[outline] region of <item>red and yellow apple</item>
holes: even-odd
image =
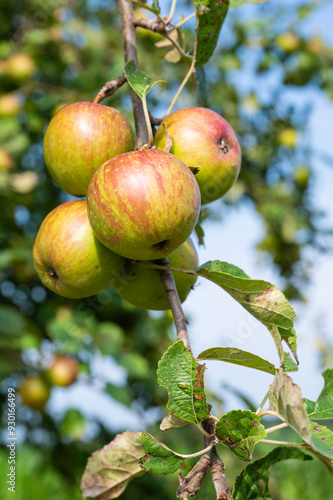
[[[94,232],[100,241],[110,249],[129,259],[140,260],[158,259],[167,256],[187,240],[196,225],[200,208],[200,194],[198,185],[190,169],[172,154],[151,149],[126,153],[111,159],[98,169],[90,182],[87,197],[89,219]]]
[[[241,162],[241,149],[235,133],[229,123],[221,116],[215,112],[206,108],[198,107],[192,107],[178,110],[165,118],[158,129],[154,141],[157,149],[164,150],[166,145],[166,129],[173,139],[172,153],[185,163],[189,167],[199,167],[199,171],[195,176],[200,188],[202,204],[206,204],[222,197],[233,185],[239,174]]]
[[[140,307],[153,310],[166,310],[170,308],[164,286],[162,283],[158,270],[145,267],[127,259],[123,273],[123,279],[118,283],[114,285],[120,296],[131,304]],[[168,256],[170,267],[187,270],[196,270],[198,266],[198,257],[194,246],[191,240],[189,239]],[[192,288],[196,280],[196,276],[179,272],[173,272],[173,274],[180,301],[184,302]]]
[[[54,181],[64,190],[74,196],[85,196],[91,178],[96,170],[109,159],[115,156],[132,150],[134,146],[134,136],[130,123],[118,110],[100,104],[85,102],[77,102],[61,108],[52,119],[46,131],[43,144],[45,163]]]
[[[125,263],[125,259],[114,253],[101,244],[95,236],[89,223],[87,212],[87,205],[85,200],[78,200],[65,203],[54,209],[44,220],[38,232],[33,248],[33,256],[35,269],[44,285],[59,295],[70,298],[81,298],[91,296],[111,286],[114,280],[121,272]]]

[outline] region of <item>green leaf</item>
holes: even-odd
[[[107,383],[105,389],[105,393],[109,395],[115,400],[128,407],[132,406],[131,405],[132,399],[130,395],[129,389],[125,386],[125,387],[118,386],[111,383]]]
[[[135,64],[133,60],[130,60],[125,66],[125,76],[129,84],[136,94],[142,99],[144,99],[150,89],[157,83],[167,83],[166,81],[160,80],[153,82],[150,76],[144,72],[139,70],[135,70]]]
[[[145,431],[142,435],[141,443],[147,455],[140,459],[139,463],[142,469],[157,474],[170,474],[177,471],[179,468],[180,463],[184,461],[184,458],[176,456],[172,451],[168,449],[161,443],[152,436]]]
[[[298,370],[298,366],[292,359],[290,354],[289,353],[285,353],[284,358],[284,360],[281,366],[282,369],[286,372],[297,372]]]
[[[324,426],[316,424],[315,422],[310,422],[311,427],[312,431],[312,446],[306,443],[302,445],[305,449],[313,454],[323,463],[333,477],[333,434],[331,430]]]
[[[240,460],[251,460],[255,445],[267,436],[264,426],[260,422],[260,417],[249,410],[233,410],[222,416],[216,425],[215,431],[222,444],[230,448]]]
[[[204,65],[211,57],[216,47],[218,40],[220,31],[228,11],[229,0],[192,0],[196,11],[197,23],[197,48],[196,61],[195,65],[198,67]]]
[[[324,387],[321,392],[316,402],[313,402],[306,399],[302,399],[304,404],[309,418],[314,420],[333,419],[333,369],[328,369],[323,372],[324,382]]]
[[[134,5],[135,5],[141,8],[149,11],[157,15],[161,14],[160,13],[160,8],[158,0],[152,0],[152,4],[153,5],[149,6],[144,3],[136,0],[126,0],[128,1]]]
[[[275,412],[293,429],[301,436],[304,441],[310,444],[311,442],[311,432],[310,423],[302,401],[301,392],[300,388],[296,385],[288,375],[284,373],[282,369],[279,369],[273,382],[270,387],[269,403],[269,409]]]
[[[164,354],[158,365],[158,384],[163,387],[168,391],[169,400],[167,406],[168,411],[175,416],[187,422],[197,423],[207,418],[210,410],[206,400],[203,376],[206,367],[197,363],[194,358],[190,350],[185,347],[183,341],[176,341]]]
[[[160,429],[163,431],[173,428],[179,428],[184,426],[188,424],[189,423],[184,421],[178,418],[171,414],[168,414],[162,421],[160,425]]]
[[[269,0],[230,0],[230,8],[242,7],[243,6],[250,4],[259,4],[265,2]]]
[[[202,265],[198,270],[198,275],[210,280],[217,284],[233,297],[236,300],[249,312],[269,329],[277,348],[281,363],[283,362],[284,355],[281,343],[281,336],[278,330],[279,327],[291,332],[293,325],[293,320],[295,313],[291,305],[279,289],[270,283],[262,280],[251,280],[241,269],[227,263],[218,261],[211,261]]]
[[[270,498],[268,486],[269,478],[269,474],[272,467],[279,462],[290,459],[298,459],[304,461],[312,460],[312,458],[297,448],[287,447],[281,447],[273,449],[274,450],[262,458],[247,466],[237,478],[234,486],[233,495],[234,500],[246,500]]]
[[[129,481],[143,473],[137,461],[144,455],[144,450],[141,444],[141,433],[127,431],[117,435],[115,439],[101,449],[93,453],[89,459],[81,481],[81,488],[84,500],[88,498],[98,498],[98,500],[107,500],[119,497],[126,487]]]
[[[236,348],[228,348],[214,347],[206,350],[199,354],[197,359],[202,361],[211,360],[217,360],[240,365],[275,375],[276,369],[274,365],[268,361],[258,356],[246,351]]]

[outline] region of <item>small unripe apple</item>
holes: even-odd
[[[13,158],[6,149],[2,148],[0,148],[0,171],[5,172],[7,172],[13,169],[15,163]]]
[[[33,59],[29,55],[22,53],[18,53],[13,55],[7,60],[6,69],[6,73],[12,78],[18,80],[23,80],[29,78],[34,72],[36,67]]]
[[[78,102],[62,107],[52,119],[45,133],[43,147],[46,166],[55,182],[64,190],[74,196],[85,196],[91,178],[96,170],[106,161],[115,156],[133,149],[134,145],[134,136],[130,123],[118,110],[99,104],[84,102]]]
[[[1,96],[0,97],[0,116],[12,116],[17,114],[20,110],[22,106],[21,100],[19,96],[16,94],[9,93]]]
[[[232,187],[238,176],[241,163],[241,149],[235,133],[229,123],[221,116],[215,112],[206,108],[198,107],[192,107],[178,110],[165,118],[157,131],[154,142],[158,150],[164,150],[166,143],[166,127],[173,140],[172,153],[180,159],[189,167],[200,167],[195,177],[200,187],[202,205],[220,198]]]
[[[48,400],[50,395],[50,391],[49,387],[43,379],[39,376],[31,376],[33,375],[24,377],[18,391],[21,397],[23,404],[27,405],[34,409],[43,410],[45,405]]]
[[[299,48],[300,46],[300,42],[301,42],[300,38],[296,33],[290,32],[286,32],[277,36],[276,41],[277,45],[282,48],[285,52],[289,53],[293,52]]]
[[[286,128],[279,133],[277,137],[279,144],[290,148],[294,148],[296,144],[297,138],[297,132],[295,129],[291,128]]]
[[[123,272],[123,279],[118,283],[114,285],[121,297],[131,304],[140,307],[153,310],[166,310],[170,308],[164,286],[161,281],[159,272],[155,269],[145,267],[137,263],[127,260]],[[195,271],[198,266],[198,257],[194,245],[190,239],[183,244],[168,256],[170,267]],[[173,272],[175,283],[181,303],[185,301],[196,280],[196,276],[179,272]]]
[[[87,197],[89,220],[96,235],[102,243],[113,251],[130,259],[139,260],[159,259],[168,255],[186,241],[196,225],[200,208],[200,192],[193,174],[178,158],[168,153],[151,149],[126,153],[113,158],[104,164],[94,175],[89,186]]]
[[[51,384],[66,387],[72,385],[75,381],[77,377],[79,369],[78,362],[73,358],[66,356],[58,356],[55,360],[51,366],[46,370],[46,375]]]
[[[89,223],[87,212],[87,205],[84,199],[65,203],[54,209],[44,220],[38,232],[33,248],[34,266],[43,284],[57,294],[70,298],[81,298],[91,296],[109,287],[121,272],[125,263],[125,259],[114,253],[101,244],[95,236]]]

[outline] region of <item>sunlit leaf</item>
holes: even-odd
[[[266,360],[258,356],[246,351],[236,348],[229,348],[215,347],[206,350],[200,353],[197,359],[202,361],[213,360],[217,360],[235,364],[263,371],[270,374],[275,375],[276,368],[273,364]]]
[[[290,331],[293,327],[293,320],[295,313],[291,305],[279,289],[270,283],[262,280],[251,279],[240,269],[233,265],[224,262],[216,261],[211,261],[202,265],[198,270],[198,274],[216,283],[228,293],[256,318],[268,328],[275,342],[281,362],[283,362],[284,355],[281,343],[281,337],[277,327],[281,327]]]
[[[168,391],[169,400],[167,406],[168,411],[175,416],[187,422],[198,423],[208,417],[209,413],[209,407],[206,400],[203,377],[205,366],[197,363],[194,358],[190,350],[185,347],[183,341],[177,341],[164,354],[158,365],[158,383]]]
[[[134,61],[132,60],[125,65],[125,75],[128,82],[131,87],[141,99],[144,99],[150,89],[157,83],[167,83],[166,81],[160,80],[153,82],[150,76],[146,73],[140,70],[136,70]]]
[[[213,53],[217,44],[220,32],[224,21],[228,11],[229,0],[192,0],[196,11],[197,21],[197,48],[196,61],[195,65],[198,67],[203,65],[209,60]]]

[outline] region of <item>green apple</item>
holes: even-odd
[[[55,182],[64,190],[74,196],[85,196],[91,178],[96,170],[106,161],[112,157],[134,149],[134,136],[130,123],[118,110],[103,105],[86,102],[77,102],[61,108],[52,119],[45,133],[43,146],[45,162],[50,173]]]
[[[113,251],[127,258],[137,260],[154,260],[165,257],[187,240],[196,225],[200,208],[200,192],[194,176],[184,163],[170,153],[151,149],[126,153],[109,160],[94,174],[89,186],[87,197],[89,219],[94,232],[100,241]]]
[[[127,260],[124,268],[122,281],[114,285],[121,297],[131,304],[140,307],[153,310],[165,310],[169,309],[169,305],[166,293],[159,274],[158,270],[145,267],[132,261]],[[191,240],[189,239],[168,256],[170,266],[177,269],[196,270],[198,266],[198,257],[194,246]],[[180,300],[184,302],[193,286],[196,280],[196,276],[179,272],[173,272],[176,286]]]
[[[166,117],[158,129],[154,141],[157,149],[164,150],[166,145],[166,128],[173,140],[172,153],[180,159],[189,167],[199,167],[199,171],[195,176],[200,188],[202,204],[206,204],[220,198],[232,187],[238,176],[241,163],[241,149],[235,133],[227,121],[214,111],[200,107],[192,107],[179,110]]]
[[[78,363],[75,359],[68,356],[58,356],[52,364],[46,371],[46,375],[49,381],[52,385],[56,385],[65,387],[69,386],[74,383],[77,377],[79,369]]]
[[[87,212],[87,205],[85,200],[78,200],[65,203],[54,209],[44,220],[38,232],[33,248],[33,256],[35,269],[44,285],[56,293],[68,298],[81,298],[93,295],[109,287],[122,271],[125,259],[107,249],[96,238],[89,223]]]
[[[40,376],[36,375],[31,375],[29,376],[25,376],[20,386],[18,391],[20,395],[23,404],[27,405],[34,409],[43,410],[44,407],[49,398],[50,394],[50,388],[46,383]]]

